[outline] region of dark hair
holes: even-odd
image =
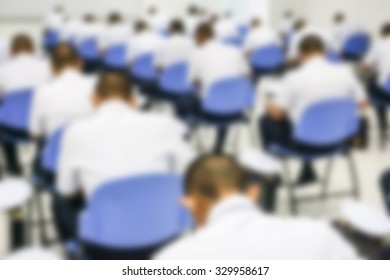
[[[208,23],[202,23],[198,25],[195,33],[197,37],[200,36],[202,36],[208,38],[213,38],[214,36],[214,31],[212,25]]]
[[[55,47],[51,52],[51,62],[54,68],[57,69],[62,69],[66,67],[71,66],[80,61],[80,58],[75,48],[71,45],[67,43],[61,43]]]
[[[120,14],[117,12],[113,12],[108,15],[108,20],[107,18],[108,23],[113,24],[122,22],[122,18],[121,14]]]
[[[193,15],[197,15],[199,11],[198,7],[194,5],[192,5],[188,7],[188,14]]]
[[[92,14],[87,14],[85,15],[84,16],[84,22],[91,23],[96,21],[96,17]]]
[[[136,32],[141,32],[149,28],[148,27],[148,26],[146,22],[142,20],[137,20],[134,26],[135,33]]]
[[[390,22],[388,22],[384,24],[381,29],[381,35],[384,36],[389,36],[390,34]]]
[[[334,21],[338,23],[341,22],[343,22],[345,19],[345,15],[343,13],[339,12],[337,12],[334,17]]]
[[[252,19],[251,22],[251,26],[253,27],[257,27],[261,25],[262,23],[261,19],[256,17]]]
[[[183,33],[185,32],[185,28],[183,23],[182,21],[178,19],[174,19],[170,24],[170,32],[173,33]]]
[[[97,95],[103,99],[114,97],[119,97],[123,99],[128,99],[132,94],[131,87],[132,89],[132,84],[131,80],[126,72],[127,71],[115,70],[108,70],[102,74],[99,79],[96,90]]]
[[[187,194],[195,192],[209,199],[217,199],[222,188],[229,188],[242,192],[245,187],[244,175],[245,173],[241,167],[234,158],[226,155],[216,154],[211,154],[209,155],[205,155],[200,157],[193,162],[187,171],[185,179],[186,191]]]
[[[17,34],[17,35],[13,37],[12,41],[11,50],[13,54],[17,54],[23,52],[33,52],[34,50],[34,44],[32,40],[28,35],[24,34]]]
[[[307,54],[320,53],[324,53],[325,51],[325,47],[323,42],[321,38],[315,35],[309,35],[305,37],[300,44],[299,49],[301,54]]]
[[[301,18],[297,20],[296,21],[294,24],[294,30],[300,30],[306,26],[306,20],[302,18]]]

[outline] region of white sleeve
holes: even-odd
[[[376,67],[378,60],[377,54],[377,50],[376,46],[373,46],[369,51],[364,58],[363,63],[363,64],[373,68]]]
[[[199,63],[199,59],[196,54],[192,54],[190,57],[189,65],[188,78],[189,83],[193,84],[198,81],[199,81],[201,77],[200,74]]]
[[[288,49],[287,56],[289,60],[293,60],[297,58],[298,56],[298,50],[299,38],[295,37],[293,37],[293,38]]]
[[[245,58],[245,57],[241,52],[237,52],[237,66],[239,70],[240,68],[240,73],[242,73],[242,75],[249,75],[251,73],[250,69],[249,64]]]
[[[253,51],[253,45],[252,41],[253,42],[251,34],[249,34],[246,38],[243,45],[243,51],[244,53],[248,53]]]
[[[44,132],[43,116],[44,112],[43,113],[44,107],[44,93],[38,90],[33,95],[29,121],[29,131],[31,135],[38,137],[43,136]]]
[[[280,85],[274,85],[272,89],[274,90],[273,95],[273,101],[277,106],[286,111],[293,106],[293,97],[292,84],[289,77],[285,77],[280,83]]]
[[[354,100],[356,100],[357,103],[361,103],[365,101],[367,99],[367,95],[364,88],[362,84],[355,75],[352,70],[349,69],[350,74],[351,92],[353,96]]]
[[[70,196],[74,194],[78,191],[79,186],[77,180],[77,168],[76,164],[78,154],[77,151],[78,137],[73,131],[71,127],[64,131],[61,148],[61,153],[59,157],[59,164],[56,184],[58,193],[64,196]]]

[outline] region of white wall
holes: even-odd
[[[292,10],[297,14],[306,18],[312,23],[318,25],[326,27],[330,27],[332,23],[332,18],[336,11],[342,11],[353,20],[357,21],[365,26],[372,32],[377,33],[380,26],[386,21],[390,21],[390,0],[273,0],[274,6],[272,13],[273,21],[276,22],[281,16],[284,11],[288,9]]]

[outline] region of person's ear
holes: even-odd
[[[252,183],[247,188],[246,194],[251,200],[255,202],[259,201],[259,200],[261,196],[261,188],[258,184]]]
[[[97,107],[101,104],[101,100],[102,101],[100,97],[99,97],[96,93],[92,95],[90,101],[91,99],[91,102],[93,106],[94,107],[96,108]]]
[[[83,60],[79,59],[78,59],[76,63],[76,65],[77,69],[81,71],[83,69],[84,65],[84,64]]]
[[[181,198],[181,204],[192,213],[196,212],[195,211],[195,203],[194,199],[189,196],[185,196]]]
[[[138,102],[137,98],[133,95],[129,98],[128,102],[129,104],[132,108],[137,108],[138,106]]]

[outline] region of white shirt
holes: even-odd
[[[390,77],[390,35],[389,37],[383,38],[377,41],[371,48],[364,60],[364,64],[369,66],[373,68],[374,72],[378,75],[378,85],[384,85]]]
[[[48,82],[51,76],[51,71],[49,63],[45,60],[29,54],[20,54],[1,65],[0,66],[0,92],[3,94],[9,94],[15,91],[25,89],[32,89],[45,83]]]
[[[349,97],[359,103],[365,101],[365,91],[355,75],[351,68],[344,64],[335,64],[322,57],[313,58],[305,63],[297,69],[290,72],[284,77],[281,85],[280,92],[276,94],[274,102],[280,107],[287,111],[290,117],[294,123],[299,122],[300,118],[307,108],[316,103],[323,100],[327,100],[336,98]]]
[[[76,122],[67,129],[64,136],[60,160],[57,186],[60,193],[64,195],[70,195],[78,191],[81,186],[84,194],[90,197],[93,192],[102,184],[116,179],[144,174],[168,172],[181,172],[193,158],[193,154],[183,139],[185,128],[179,123],[167,117],[135,111],[126,104],[120,101],[109,101],[101,106],[94,115],[89,118]]]
[[[335,48],[334,44],[335,44],[330,33],[328,31],[321,28],[314,27],[308,26],[310,27],[306,27],[299,31],[293,34],[291,40],[290,45],[288,51],[288,59],[293,60],[298,58],[299,54],[299,49],[301,44],[306,37],[311,35],[315,35],[319,37],[323,42],[327,50],[331,50]]]
[[[165,260],[327,260],[358,259],[357,253],[327,222],[317,221],[305,218],[291,219],[267,215],[259,210],[256,205],[245,197],[237,195],[226,199],[219,203],[212,209],[205,226],[169,245],[154,258]]]
[[[78,37],[80,34],[80,29],[84,27],[82,27],[82,23],[79,19],[73,18],[64,23],[63,27],[61,31],[61,40],[64,42],[70,42],[70,40],[75,40],[76,43],[78,39]]]
[[[238,23],[233,19],[222,19],[216,23],[215,29],[216,35],[217,38],[222,40],[230,38],[234,38],[238,36]]]
[[[48,84],[38,88],[34,95],[30,116],[30,131],[33,135],[46,137],[50,135],[60,128],[74,120],[87,116],[92,112],[91,95],[93,94],[96,81],[95,77],[86,76],[72,69],[66,69],[61,74]]]
[[[294,17],[286,17],[282,19],[280,26],[280,32],[284,35],[288,35],[289,33],[293,31],[294,27],[295,20]]]
[[[126,45],[129,40],[131,36],[131,29],[130,24],[128,25],[124,23],[120,23],[116,24],[110,25],[106,27],[102,34],[102,43],[104,48],[107,48],[118,45]]]
[[[166,14],[159,13],[154,14],[156,15],[149,15],[146,17],[146,21],[148,24],[151,30],[157,33],[158,34],[162,31],[166,30],[168,28],[169,20],[168,16],[164,15]]]
[[[347,39],[348,39],[353,35],[359,32],[362,32],[363,30],[360,25],[356,23],[348,21],[344,21],[335,25],[334,30],[334,34],[335,46],[339,52],[340,51],[341,51]]]
[[[127,61],[132,62],[139,57],[146,54],[150,54],[155,55],[160,48],[163,42],[164,41],[160,35],[154,32],[150,31],[146,31],[141,33],[135,34],[129,42],[128,44]]]
[[[198,26],[202,21],[202,20],[199,16],[187,15],[184,20],[186,28],[186,31],[187,35],[192,37],[194,34]]]
[[[191,39],[184,35],[178,34],[173,34],[162,42],[161,47],[157,51],[155,61],[155,65],[158,67],[166,68],[177,63],[184,62],[189,62],[190,55],[193,49],[194,45]]]
[[[244,44],[243,49],[245,53],[249,53],[266,46],[273,45],[281,45],[281,43],[279,38],[277,34],[269,28],[267,27],[259,27],[261,28],[252,29],[247,36],[245,41]]]
[[[202,87],[203,94],[206,94],[208,90],[214,83],[228,78],[232,78],[240,76],[249,75],[250,71],[248,63],[246,60],[244,55],[236,48],[217,41],[208,41],[203,46],[195,48],[195,49],[191,56],[189,67],[189,80],[191,83],[200,82]]]
[[[55,11],[50,13],[46,16],[45,23],[45,27],[50,30],[56,31],[60,31],[64,22],[64,16],[62,13],[56,12]]]
[[[79,28],[79,31],[77,37],[77,42],[80,43],[84,41],[85,40],[94,39],[98,40],[97,41],[98,46],[101,50],[102,46],[103,48],[101,39],[104,30],[102,25],[99,24],[94,22],[90,23],[83,22]]]

